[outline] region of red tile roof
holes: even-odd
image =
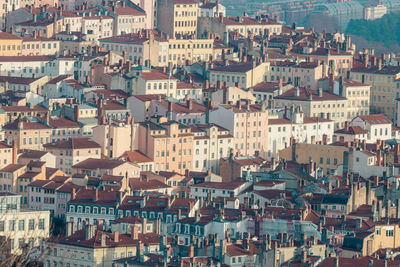
[[[364,121],[368,122],[370,124],[391,124],[391,122],[385,115],[381,114],[372,114],[368,115],[361,115],[358,117]]]
[[[105,159],[101,159],[89,158],[72,166],[73,168],[90,169],[98,169],[96,168],[103,169],[112,169],[120,166],[121,165],[126,163],[125,161],[115,160]]]
[[[346,98],[324,91],[322,92],[322,96],[319,95],[317,90],[315,90],[307,88],[298,88],[299,90],[299,95],[297,96],[295,95],[296,89],[297,88],[293,88],[274,98],[276,99],[297,100],[303,101],[306,100],[310,100],[311,96],[313,101],[319,101],[340,100],[346,100]]]
[[[126,160],[133,163],[140,163],[153,162],[153,160],[138,150],[134,150],[136,151],[125,151],[123,155],[119,157],[119,159],[124,160]]]
[[[81,137],[83,138],[70,138],[66,140],[62,140],[52,143],[44,144],[43,146],[48,149],[80,149],[97,148],[101,148],[101,146],[97,143],[91,139],[89,138]]]

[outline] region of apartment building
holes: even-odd
[[[360,115],[368,115],[370,107],[370,92],[371,86],[367,84],[354,81],[341,77],[334,81],[333,86],[333,93],[337,95],[345,97],[348,99],[347,110],[347,117],[350,121],[350,119]]]
[[[157,122],[147,121],[140,123],[139,132],[140,139],[139,146],[139,150],[154,160],[154,171],[171,171],[184,174],[186,169],[191,170],[193,167],[193,147],[194,137],[191,132],[191,128],[175,121],[169,121],[164,117]]]
[[[82,19],[82,28],[81,32],[86,35],[86,39],[87,41],[91,41],[93,44],[97,44],[99,39],[106,38],[113,36],[113,18],[109,16],[101,15],[97,16],[84,16]]]
[[[101,158],[101,149],[100,145],[89,138],[70,138],[66,140],[62,140],[50,143],[44,145],[44,150],[48,151],[56,156],[56,167],[65,173],[71,175],[72,173],[72,166],[80,162],[89,158]]]
[[[268,121],[268,158],[272,157],[277,158],[279,157],[279,151],[290,146],[295,142],[313,144],[318,142],[329,143],[333,142],[334,125],[334,121],[325,118],[313,117],[305,117],[300,107],[291,108],[291,112],[287,112],[286,117],[280,118],[273,118],[271,115]]]
[[[22,47],[21,54],[22,56],[47,55],[59,55],[60,53],[60,41],[55,39],[35,36],[36,37],[22,37],[23,42],[22,43]]]
[[[219,173],[219,160],[224,157],[228,157],[231,152],[231,148],[233,145],[233,137],[230,133],[229,130],[214,124],[197,124],[195,125],[191,125],[191,131],[194,135],[193,154],[194,152],[193,166],[192,171],[196,171],[203,172],[210,170],[214,173]]]
[[[157,22],[159,30],[166,33],[174,38],[187,35],[192,36],[197,36],[197,22],[199,14],[199,5],[197,1],[191,0],[162,0],[158,2],[158,13]]]
[[[26,172],[27,168],[25,164],[14,164],[10,163],[2,168],[1,170],[0,168],[0,191],[16,193],[18,189],[18,177],[24,173]]]
[[[306,144],[296,143],[291,146],[279,152],[279,157],[288,160],[292,160],[298,163],[303,164],[311,164],[311,168],[315,169],[320,168],[322,174],[328,175],[338,167],[344,163],[344,152],[349,151],[349,147],[341,145],[319,144]],[[314,168],[316,164],[317,168]]]
[[[133,4],[127,6],[124,0],[119,2],[111,2],[111,6],[99,6],[100,12],[105,15],[107,14],[114,18],[113,25],[114,30],[112,35],[117,36],[115,35],[120,35],[132,33],[136,33],[143,29],[149,29],[149,27],[146,23],[146,14],[144,10]]]
[[[19,37],[6,32],[0,32],[0,38],[1,42],[0,49],[0,56],[18,56],[22,54],[22,39]]]
[[[87,159],[82,161],[72,166],[72,170],[73,174],[86,174],[86,175],[100,178],[104,175],[123,176],[127,178],[132,177],[138,177],[140,172],[140,167],[136,164],[124,161],[116,160],[92,158]]]
[[[392,134],[392,123],[385,115],[381,114],[371,114],[369,115],[361,115],[354,118],[350,123],[350,127],[358,127],[366,131],[367,131],[367,135],[365,139],[369,142],[375,143],[379,140],[387,140],[395,138]]]
[[[205,123],[206,119],[207,107],[201,104],[186,97],[185,99],[179,103],[175,103],[172,101],[168,102],[164,100],[154,101],[152,103],[152,116],[160,116],[167,117],[171,120],[177,121],[177,122],[185,124],[200,123]]]
[[[168,63],[172,63],[172,65],[186,65],[184,64],[200,61],[207,61],[211,59],[213,54],[213,49],[214,39],[204,39],[182,38],[170,38],[168,41]]]
[[[178,80],[174,77],[166,73],[156,69],[151,69],[144,67],[140,67],[140,70],[136,71],[135,76],[133,76],[131,84],[132,88],[132,95],[140,94],[138,95],[157,94],[163,94],[169,97],[176,98],[176,91]]]
[[[348,105],[349,101],[344,97],[340,96],[324,91],[321,89],[316,90],[305,88],[293,88],[274,98],[276,106],[284,107],[296,106],[301,106],[305,116],[308,117],[319,117],[335,121],[335,129],[341,128],[348,119],[348,112],[353,112],[354,108]],[[366,107],[361,107],[363,111]]]
[[[292,83],[296,87],[317,88],[318,80],[326,76],[325,75],[323,65],[319,64],[319,62],[303,62],[297,63],[289,61],[279,62],[281,61],[275,61],[270,67],[265,79],[266,81],[277,82],[281,79],[283,83]]]
[[[145,63],[149,65],[160,66],[168,66],[168,40],[160,33],[156,33],[153,31],[145,30],[147,31],[142,31],[105,38],[99,40],[100,46],[117,54],[125,58],[134,64],[143,64]]]
[[[218,1],[214,2],[208,1],[206,1],[199,5],[199,17],[210,17],[208,18],[218,17],[222,15],[222,17],[225,17],[226,15],[226,8],[220,3]]]
[[[11,144],[14,141],[18,149],[25,149],[42,150],[43,144],[50,143],[51,132],[51,128],[48,126],[39,122],[35,121],[28,120],[27,118],[20,118],[22,119],[17,119],[12,122],[7,124],[3,127],[5,143]]]
[[[45,210],[41,211],[27,210],[21,209],[21,196],[12,193],[4,192],[0,194],[0,203],[2,203],[0,211],[0,234],[6,239],[5,245],[12,255],[17,255],[22,254],[25,246],[31,248],[43,245],[45,240],[50,237],[50,211]]]
[[[138,132],[139,124],[134,122],[133,120],[129,121],[129,119],[123,122],[116,120],[111,120],[109,124],[102,123],[94,127],[92,131],[93,133],[92,139],[101,146],[101,154],[111,158],[117,158],[121,156],[128,150],[132,151],[137,149],[139,146],[139,137]]]
[[[233,32],[237,32],[246,38],[249,37],[249,34],[253,35],[263,35],[267,33],[271,35],[279,35],[282,31],[282,25],[278,22],[266,17],[257,16],[257,18],[253,18],[245,16],[228,17],[219,16],[210,18],[208,17],[203,17],[199,18],[199,33],[210,32],[214,33],[223,39],[225,33]]]
[[[264,77],[269,67],[269,62],[262,62],[258,64],[255,62],[236,62],[225,60],[222,65],[212,65],[209,70],[208,75],[210,79],[210,83],[215,85],[218,82],[226,83],[227,86],[236,86],[242,88],[249,88],[259,83],[264,81]]]
[[[392,121],[396,120],[396,110],[395,99],[400,96],[400,83],[398,80],[400,77],[400,67],[394,66],[374,66],[367,68],[351,69],[350,79],[358,82],[365,83],[371,85],[370,94],[370,111],[373,113],[381,113],[387,116]]]
[[[209,116],[209,122],[214,123],[228,129],[233,138],[233,147],[234,152],[250,156],[257,154],[265,158],[268,150],[268,112],[264,103],[263,105],[251,104],[249,100],[245,103],[240,99],[235,105],[229,104],[223,104],[218,106],[219,109],[211,110]]]
[[[305,47],[300,53],[301,56],[305,57],[308,61],[319,62],[323,65],[325,65],[325,70],[330,71],[336,76],[346,76],[348,71],[352,70],[353,64],[353,54],[349,51],[344,51],[338,48],[337,49],[320,47],[315,48],[309,47]],[[297,56],[294,53],[293,56]]]

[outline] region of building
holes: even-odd
[[[23,210],[20,205],[22,196],[11,193],[0,193],[0,201],[1,205],[0,214],[1,217],[0,222],[0,235],[4,237],[7,241],[7,249],[13,254],[21,254],[26,245],[30,248],[41,246],[43,245],[45,240],[50,236],[50,211],[45,211]]]
[[[199,13],[199,5],[197,1],[189,0],[162,0],[158,2],[157,25],[159,30],[166,33],[174,38],[187,35],[197,37],[197,24]]]
[[[128,119],[124,122],[116,120],[111,120],[109,124],[102,123],[94,127],[92,131],[93,133],[92,139],[101,146],[101,154],[105,155],[111,158],[117,158],[121,156],[128,150],[132,151],[137,149],[139,146],[139,133],[138,135],[139,124],[131,120]]]
[[[281,62],[277,61],[270,66],[270,70],[266,77],[265,81],[278,82],[281,78],[283,83],[292,83],[296,87],[317,88],[318,80],[325,77],[324,68],[319,62],[301,62],[296,64],[295,62],[287,61]]]
[[[162,94],[170,97],[175,98],[177,94],[177,89],[176,91],[178,81],[175,77],[171,76],[171,74],[160,71],[156,69],[150,69],[145,67],[141,67],[140,70],[136,71],[132,77],[131,85],[131,89],[132,95]]]
[[[293,112],[287,112],[286,117],[280,118],[276,118],[270,117],[268,120],[268,159],[272,157],[277,158],[281,150],[291,146],[294,142],[314,144],[320,142],[327,144],[333,142],[334,121],[323,118],[315,117],[304,117],[304,113],[302,112],[300,107],[290,109]]]
[[[210,111],[209,120],[210,123],[214,123],[228,129],[233,138],[233,146],[232,146],[234,153],[239,153],[243,155],[254,155],[258,153],[261,156],[266,156],[268,149],[268,112],[264,103],[263,105],[251,104],[249,100],[245,103],[240,100],[235,105],[227,104],[219,105],[217,109]]]
[[[325,174],[329,174],[335,171],[338,167],[344,163],[344,152],[349,152],[349,147],[341,145],[329,144],[304,144],[296,143],[291,146],[279,152],[279,157],[288,160],[292,160],[298,163],[303,164],[311,164],[311,170],[316,170],[315,165],[320,168],[321,171],[319,175]]]
[[[140,139],[139,144],[139,150],[155,161],[154,162],[154,171],[171,171],[184,174],[186,169],[191,170],[193,167],[193,149],[194,137],[189,126],[184,125],[175,121],[169,121],[164,117],[157,122],[147,121],[140,123],[139,132]]]
[[[95,158],[100,159],[101,155],[101,149],[100,145],[89,138],[70,138],[66,140],[61,140],[51,143],[45,144],[43,148],[56,156],[56,167],[67,174],[72,175],[72,166],[80,162],[89,158]]]
[[[222,4],[217,1],[215,2],[207,1],[199,5],[199,17],[210,17],[208,18],[218,17],[220,16],[225,17],[226,15],[226,9]]]
[[[0,47],[0,56],[20,56],[22,53],[22,39],[19,37],[6,32],[1,32],[0,35],[1,44]]]
[[[349,101],[345,97],[339,96],[329,92],[324,91],[321,89],[316,90],[305,88],[293,88],[278,96],[275,99],[276,106],[282,107],[286,106],[289,107],[293,105],[296,106],[301,106],[305,116],[308,117],[319,117],[335,121],[335,129],[337,129],[344,126],[345,121],[349,120],[347,108],[352,111],[355,109],[349,104]],[[362,107],[363,111],[366,107]]]
[[[257,15],[257,18],[253,18],[245,16],[229,17],[218,16],[210,18],[208,17],[203,17],[199,18],[199,33],[208,32],[217,34],[221,38],[223,38],[225,33],[233,32],[237,32],[242,35],[246,38],[249,36],[249,33],[255,35],[263,35],[267,33],[271,35],[279,35],[282,31],[282,25],[278,22],[266,17],[262,18]]]
[[[371,113],[381,113],[387,116],[390,120],[395,121],[396,119],[396,112],[395,99],[399,97],[398,89],[400,85],[398,81],[400,77],[400,68],[396,66],[382,66],[379,58],[375,66],[352,69],[350,79],[358,82],[370,84],[371,85],[370,94],[370,109]]]
[[[140,172],[140,167],[136,164],[124,161],[117,160],[101,159],[93,158],[89,158],[82,161],[72,166],[72,174],[85,174],[89,176],[98,177],[100,178],[104,175],[109,175],[129,177],[138,177]]]
[[[350,120],[355,117],[361,115],[369,115],[370,99],[371,93],[370,95],[371,86],[367,84],[354,81],[341,77],[335,80],[333,84],[333,93],[340,96],[346,97],[348,100],[347,114],[347,118]]]
[[[198,124],[191,126],[191,131],[194,135],[193,153],[194,153],[193,167],[192,170],[195,171],[202,172],[210,170],[214,173],[219,173],[219,163],[220,159],[224,157],[228,157],[231,152],[231,148],[233,144],[233,137],[228,130],[224,128],[214,124]]]
[[[208,73],[209,78],[212,85],[216,85],[219,81],[227,86],[235,86],[241,88],[249,88],[254,86],[259,83],[264,81],[264,77],[268,69],[269,63],[263,62],[257,65],[256,62],[233,62],[225,60],[222,65],[218,65],[210,66]]]
[[[393,138],[392,131],[392,124],[390,120],[386,116],[382,114],[372,114],[368,115],[362,115],[354,118],[350,123],[350,127],[359,127],[367,132],[366,140],[371,143],[375,143],[379,140],[388,140]]]

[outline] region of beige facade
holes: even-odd
[[[113,18],[108,16],[104,16],[102,15],[100,16],[93,16],[83,17],[82,22],[82,33],[86,34],[86,39],[87,41],[91,41],[93,43],[97,43],[98,39],[111,37],[113,34]]]
[[[60,42],[59,40],[44,38],[38,38],[24,37],[23,39],[21,55],[25,56],[44,55],[55,55],[59,54],[60,50]]]
[[[111,158],[117,158],[123,155],[125,151],[130,150],[132,151],[138,148],[138,131],[139,125],[136,123],[125,123],[113,122],[109,124],[98,125],[93,128],[93,140],[98,143],[101,147],[101,153]]]
[[[139,132],[140,137],[139,144],[139,150],[154,160],[154,171],[173,171],[181,174],[185,174],[185,170],[192,170],[193,166],[193,147],[194,137],[191,132],[191,128],[173,121],[169,121],[165,118],[160,118],[160,120],[156,123],[149,121],[140,123]]]
[[[44,149],[49,152],[56,156],[56,167],[67,174],[72,175],[72,165],[76,164],[80,162],[89,158],[101,158],[101,150],[100,145],[88,138],[73,138],[66,140],[61,140],[57,142],[53,143],[45,144]]]
[[[343,164],[344,152],[348,152],[349,148],[345,146],[339,146],[329,145],[297,143],[289,147],[280,151],[279,157],[288,160],[292,160],[302,164],[307,164],[313,161],[317,166],[317,167],[321,168],[324,174],[329,174],[331,170],[335,170],[338,166]]]
[[[400,87],[400,83],[398,80],[400,77],[400,67],[384,67],[380,69],[379,68],[367,69],[366,68],[360,69],[352,69],[350,78],[355,81],[371,85],[370,104],[370,109],[372,113],[384,113],[387,117],[393,121],[396,119],[396,106],[395,99],[399,97],[400,92],[399,87]]]
[[[214,39],[183,39],[179,38],[179,39],[174,38],[168,40],[168,62],[174,65],[182,65],[186,64],[186,61],[190,62],[205,61],[209,60],[213,53],[213,47]]]
[[[335,129],[339,129],[344,127],[345,122],[349,120],[348,115],[353,113],[356,107],[351,106],[347,98],[324,91],[321,89],[315,90],[303,88],[295,88],[291,89],[279,96],[275,97],[275,105],[281,107],[288,106],[286,107],[295,106],[301,106],[305,116],[308,117],[320,117],[335,121]],[[365,111],[365,106],[359,108]]]
[[[173,37],[188,35],[195,36],[197,35],[197,22],[199,14],[199,9],[198,2],[191,0],[179,1],[181,0],[160,0],[158,3],[158,17],[157,21],[159,30],[165,32],[169,35]]]
[[[264,77],[267,72],[269,68],[269,62],[263,62],[257,65],[256,62],[246,62],[236,63],[225,61],[225,65],[221,66],[210,67],[209,73],[210,83],[215,85],[218,81],[224,83],[228,86],[236,86],[242,88],[249,88],[254,86],[264,81]]]
[[[149,64],[153,66],[168,66],[168,42],[162,34],[154,33],[153,31],[145,30],[144,31],[105,38],[99,40],[100,46],[108,51],[110,50],[118,55],[123,56],[132,63],[137,64]]]
[[[47,126],[37,122],[30,122],[26,120],[22,119],[21,120],[17,120],[12,123],[5,125],[3,129],[4,133],[4,137],[5,141],[9,144],[15,142],[18,149],[24,149],[43,150],[43,144],[50,143],[51,129]]]
[[[228,129],[233,137],[233,152],[251,156],[258,153],[262,157],[267,157],[268,133],[268,112],[265,105],[252,105],[248,100],[246,104],[241,101],[237,101],[236,105],[231,105],[227,104],[223,105],[219,105],[218,109],[214,110],[210,112],[210,123],[214,123]]]
[[[302,62],[297,64],[290,62],[275,62],[275,64],[270,66],[269,72],[266,76],[266,81],[277,82],[281,79],[283,83],[291,83],[295,86],[311,88],[316,89],[317,87],[318,80],[325,76],[323,65],[319,64],[319,62]]]

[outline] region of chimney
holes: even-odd
[[[74,187],[72,188],[71,199],[75,199],[76,197],[76,188]]]
[[[99,190],[97,189],[95,189],[95,200],[98,201],[99,199]]]
[[[80,116],[80,109],[78,104],[77,103],[74,107],[75,122],[79,122]]]
[[[142,234],[146,234],[147,232],[147,218],[142,218]]]
[[[377,151],[377,156],[376,165],[378,166],[382,166],[382,151],[380,150]]]
[[[194,256],[194,247],[195,246],[191,245],[189,247],[189,258],[193,258]]]
[[[101,235],[101,247],[105,247],[106,245],[106,235],[107,234],[103,233]]]
[[[138,238],[138,236],[139,230],[138,232],[138,227],[137,225],[133,225],[131,228],[131,238],[135,240],[139,239]]]
[[[17,164],[17,154],[18,150],[17,146],[16,141],[13,140],[12,143],[12,162],[13,164]]]
[[[114,233],[114,242],[117,243],[119,242],[119,232],[117,231],[115,232]]]
[[[349,130],[349,122],[347,121],[345,121],[345,129],[344,127],[345,132],[348,132]]]
[[[307,261],[307,249],[304,249],[302,252],[301,263],[306,263]]]

